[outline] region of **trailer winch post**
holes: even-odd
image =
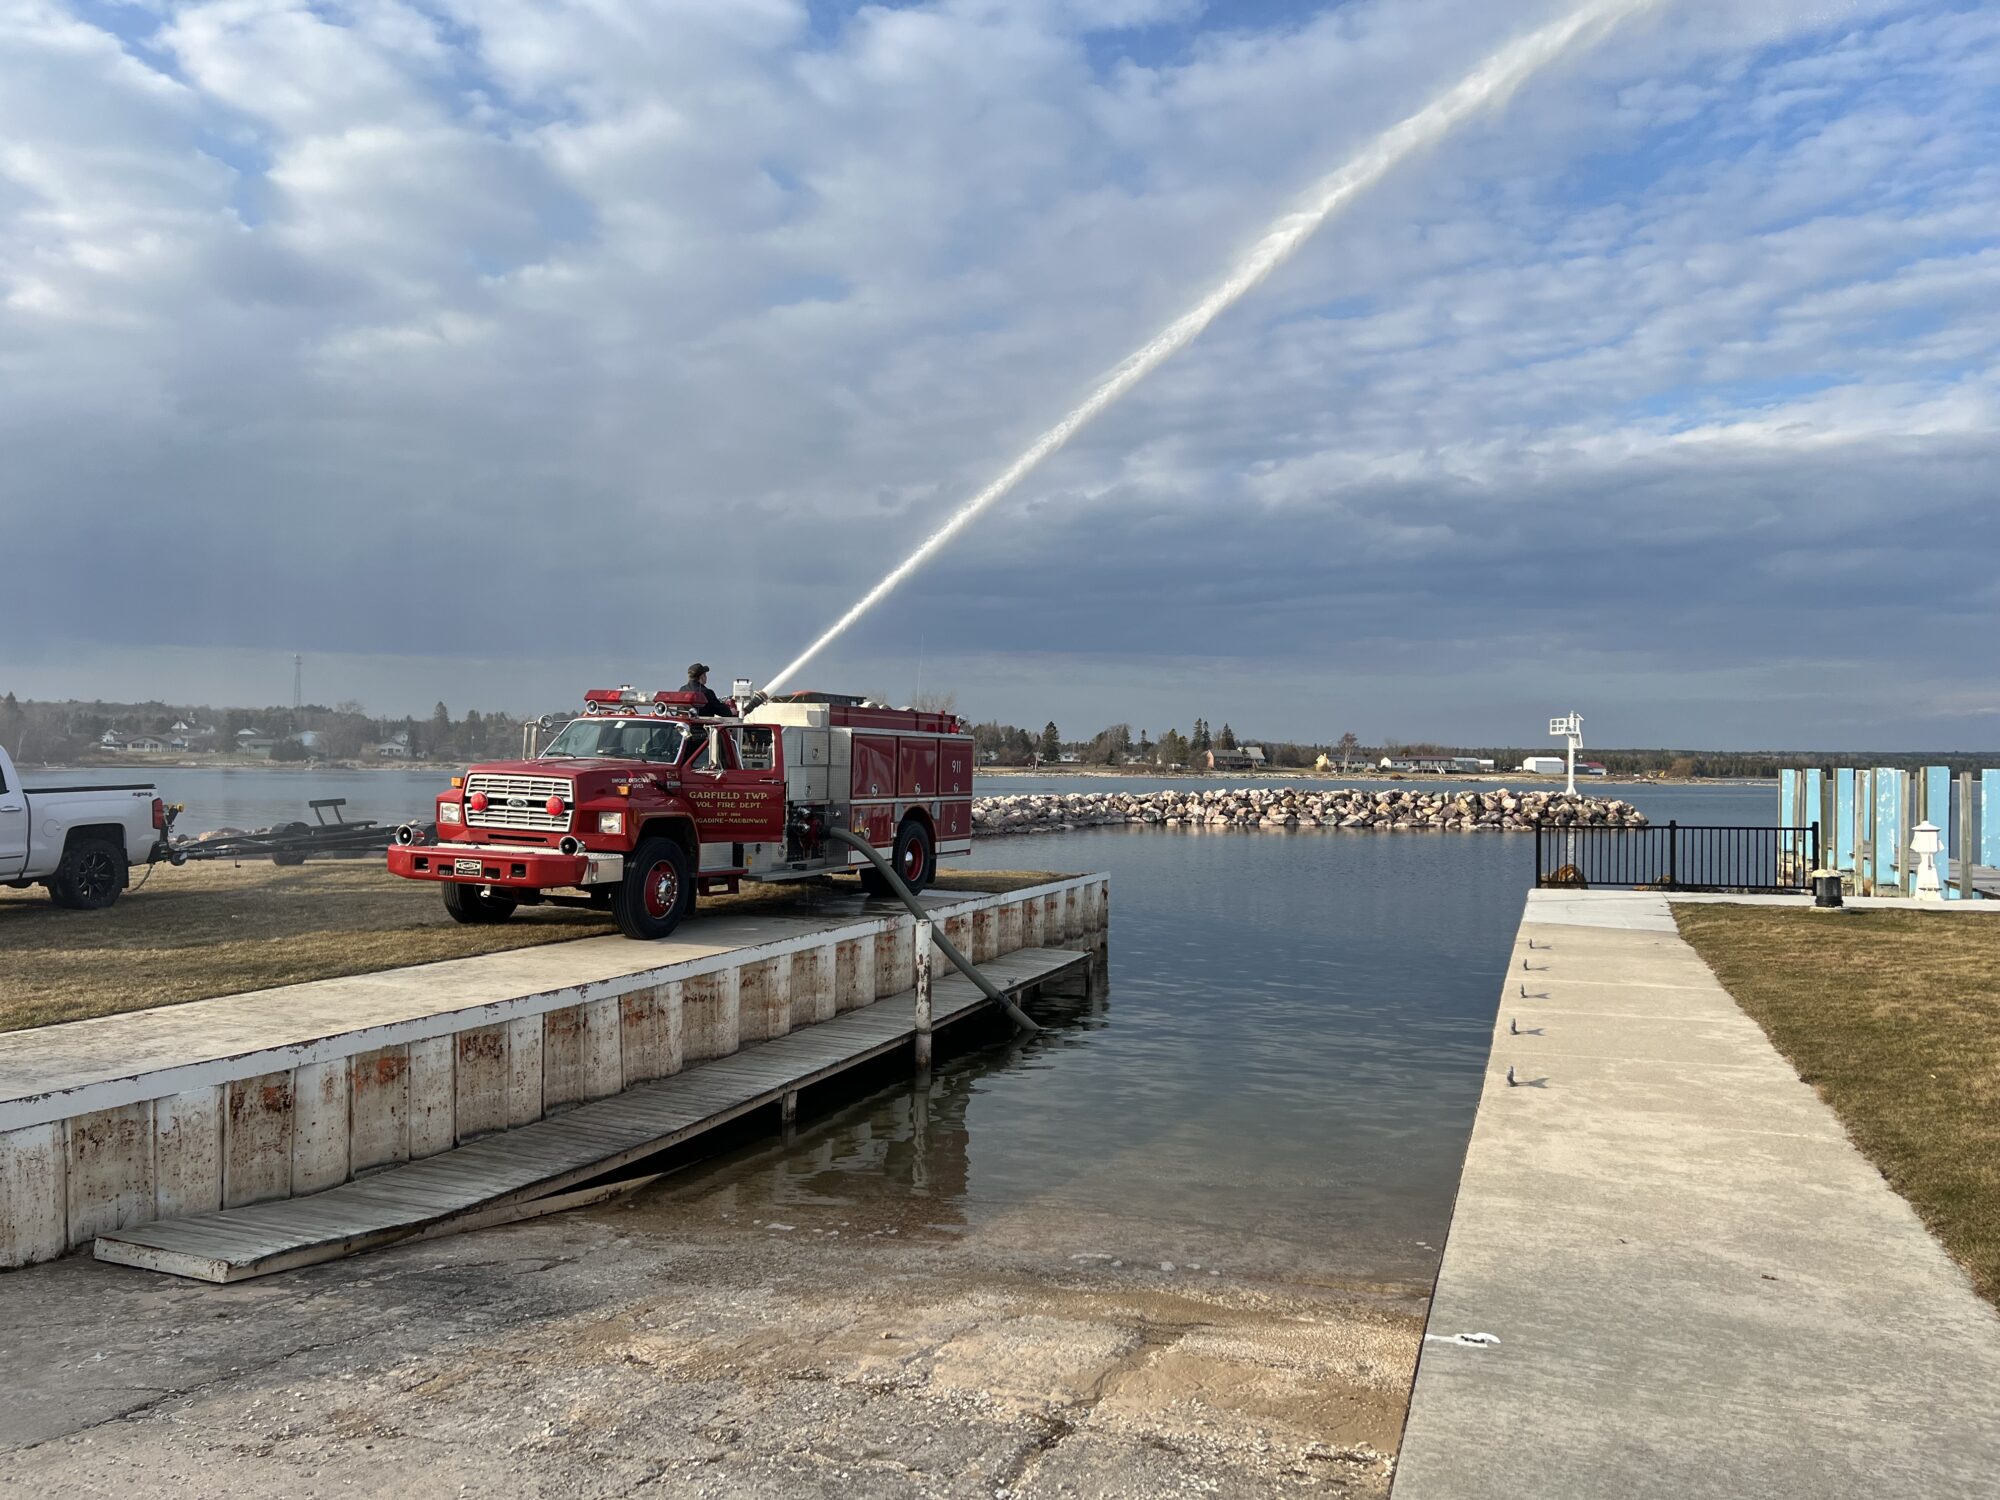
[[[990,999],[1003,1008],[1020,1032],[1031,1035],[1042,1029],[967,959],[910,891],[890,862],[872,845],[848,829],[835,828],[827,831],[830,837],[864,854],[917,920],[919,953],[925,936],[969,979]],[[928,1051],[928,994],[920,976],[919,1003],[924,1013],[919,1016],[919,1051]]]

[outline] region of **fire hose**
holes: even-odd
[[[933,944],[990,999],[1002,1007],[1022,1034],[1033,1034],[1042,1029],[967,959],[910,891],[892,865],[869,843],[847,828],[828,829],[828,836],[863,853],[885,879],[888,885],[920,923],[930,924]]]

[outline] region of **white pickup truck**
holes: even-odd
[[[74,784],[25,787],[5,748],[0,748],[0,884],[19,889],[40,882],[59,906],[94,910],[111,905],[127,887],[130,866],[170,858],[168,843],[169,823],[166,807],[152,784],[92,785],[80,780]]]

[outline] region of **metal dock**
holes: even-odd
[[[100,1234],[94,1242],[97,1259],[213,1282],[236,1282],[404,1241],[512,1221],[595,1200],[634,1183],[586,1186],[759,1108],[776,1104],[789,1115],[798,1091],[912,1043],[917,1034],[912,991],[853,1011],[513,1129],[502,1130],[432,1157],[381,1170],[318,1193],[142,1224]],[[1026,999],[1045,987],[1087,980],[1092,957],[1088,951],[1029,948],[994,957],[981,965],[988,978],[1012,999]],[[932,1026],[942,1026],[992,1005],[968,979],[954,973],[936,978],[931,995]]]

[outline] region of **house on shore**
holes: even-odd
[[[1209,771],[1229,771],[1262,770],[1267,764],[1264,751],[1258,746],[1241,746],[1229,750],[1213,748],[1205,752],[1205,765]]]
[[[1397,773],[1430,775],[1453,774],[1461,769],[1457,757],[1439,755],[1427,756],[1383,757],[1379,763],[1378,769]]]

